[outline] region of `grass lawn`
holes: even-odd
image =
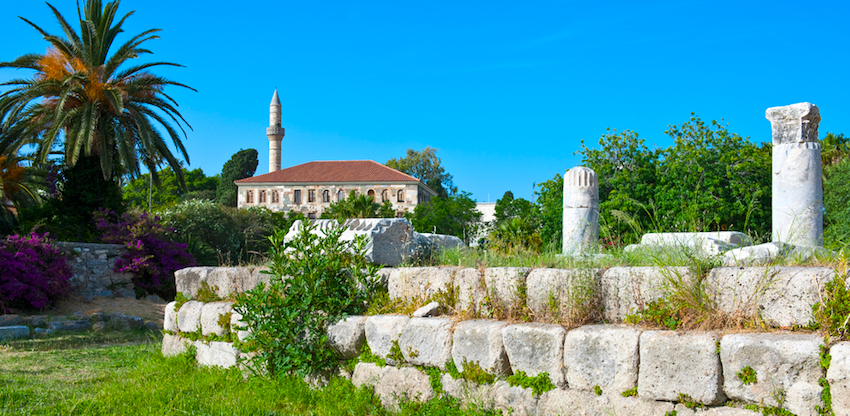
[[[337,415],[388,415],[369,389],[358,389],[346,380],[336,379],[323,389],[311,390],[299,379],[268,380],[256,377],[245,378],[238,370],[199,368],[186,357],[164,358],[160,352],[160,335],[141,332],[61,334],[41,339],[16,341],[0,345],[0,415]],[[461,410],[457,402],[444,398],[424,404],[406,403],[399,414],[456,415],[481,414],[473,410]]]

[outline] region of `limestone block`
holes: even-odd
[[[484,280],[490,300],[493,305],[499,305],[503,308],[510,310],[521,306],[522,300],[520,294],[520,287],[525,286],[527,276],[531,272],[531,268],[514,267],[492,267],[485,270],[484,275]]]
[[[592,325],[581,327],[568,331],[565,337],[564,356],[567,384],[572,389],[593,390],[595,386],[599,386],[603,392],[613,392],[620,393],[636,386],[638,380],[639,340],[641,331],[632,327],[608,325]]]
[[[762,334],[733,334],[724,336],[721,340],[721,358],[724,380],[724,392],[730,399],[771,406],[780,405],[775,399],[780,392],[785,394],[785,402],[783,407],[798,416],[816,415],[815,406],[823,406],[819,396],[822,389],[817,382],[824,375],[819,363],[819,354],[822,339],[819,335],[809,334],[794,334],[764,333]],[[750,367],[755,371],[756,383],[745,384],[737,374],[745,367]]]
[[[834,277],[834,269],[819,267],[751,267],[747,268],[727,267],[720,267],[711,270],[706,280],[707,285],[715,295],[715,301],[719,309],[730,314],[742,313],[746,315],[760,315],[767,324],[775,326],[806,326],[811,318],[811,306],[820,300],[819,289]]]
[[[405,399],[423,402],[427,401],[434,397],[435,393],[431,386],[429,376],[416,369],[411,367],[398,368],[389,366],[383,368],[371,363],[357,363],[351,381],[356,386],[367,385],[373,387],[376,395],[385,407],[397,411],[400,400]]]
[[[565,385],[563,358],[564,341],[566,330],[558,324],[525,323],[506,326],[502,331],[502,338],[513,374],[523,370],[528,376],[533,377],[543,372],[547,372],[552,383],[556,386],[561,387]]]
[[[722,263],[727,266],[748,266],[768,263],[778,257],[787,254],[789,246],[786,244],[775,242],[771,242],[762,244],[734,249],[723,254]]]
[[[440,303],[436,302],[431,302],[419,308],[413,312],[412,317],[416,317],[418,318],[439,316],[441,311]]]
[[[395,359],[387,358],[393,346],[394,342],[398,342],[400,335],[410,319],[409,317],[401,315],[375,315],[367,318],[365,328],[366,341],[372,353],[386,360],[388,364],[396,365]]]
[[[510,386],[506,381],[501,380],[496,382],[492,393],[494,409],[499,410],[504,414],[515,416],[532,416],[537,415],[538,398],[533,395],[532,389],[519,387]]]
[[[833,409],[835,416],[850,416],[850,342],[840,342],[830,348],[831,361],[826,377],[830,385]]]
[[[116,313],[116,314],[105,315],[107,320],[105,323],[104,328],[121,331],[128,330],[134,330],[141,329],[144,325],[143,319],[139,317]]]
[[[682,282],[688,286],[693,278],[693,273],[689,267],[613,267],[605,271],[601,278],[600,288],[604,318],[610,322],[622,322],[628,314],[644,309],[649,302],[665,297],[669,291],[671,282]]]
[[[189,267],[175,271],[175,277],[176,291],[191,299],[195,299],[202,282],[206,282],[208,274],[216,267]]]
[[[210,302],[203,305],[201,310],[200,321],[202,331],[202,335],[206,336],[211,335],[223,336],[228,332],[229,328],[223,327],[219,324],[221,317],[231,312],[233,302],[227,301],[220,301],[216,302]],[[228,317],[227,324],[229,325],[230,319]]]
[[[188,333],[195,332],[200,326],[200,320],[203,304],[202,302],[194,301],[188,301],[181,307],[177,313],[177,325],[180,332]]]
[[[454,276],[461,268],[453,267],[404,267],[393,269],[389,276],[388,289],[390,299],[417,300],[423,301],[428,299],[436,294],[440,291],[447,291],[453,283]]]
[[[196,359],[199,365],[203,366],[229,368],[235,366],[239,357],[239,351],[234,347],[232,343],[224,342],[211,342],[208,344],[202,341],[195,341],[197,352]]]
[[[532,312],[539,316],[549,316],[560,319],[565,322],[576,322],[593,313],[597,307],[597,298],[601,273],[601,269],[559,269],[539,268],[531,271],[527,276],[526,283],[527,305]]]
[[[399,346],[406,361],[414,365],[419,365],[431,367],[437,367],[446,372],[446,363],[451,359],[452,343],[452,323],[450,319],[444,318],[411,318],[402,331],[399,341]]]
[[[607,406],[607,397],[603,396],[598,396],[594,393],[586,391],[571,389],[555,389],[544,393],[540,396],[538,404],[538,416],[545,416],[576,415],[601,415]]]
[[[163,356],[168,357],[176,356],[182,354],[186,349],[186,343],[193,343],[185,338],[183,338],[177,335],[173,335],[165,334],[163,337],[161,351]]]
[[[454,379],[450,374],[444,373],[441,377],[444,392],[450,396],[459,400],[463,406],[467,406],[472,405],[481,410],[491,410],[495,407],[494,398],[496,389],[494,384],[484,384],[480,385],[461,379]]]
[[[30,331],[29,327],[21,325],[12,325],[10,326],[0,327],[0,341],[4,341],[16,339],[21,338],[25,338],[30,336]]]
[[[507,326],[507,322],[487,320],[468,320],[459,322],[454,329],[452,352],[452,359],[460,371],[464,362],[476,363],[483,369],[489,373],[497,375],[509,374],[510,366],[502,339],[502,330]]]
[[[424,233],[418,233],[414,232],[414,234],[426,239],[427,239],[429,247],[431,252],[461,248],[465,248],[466,246],[461,239],[455,236],[438,234]],[[419,250],[422,250],[420,246]]]
[[[482,313],[481,306],[487,296],[482,274],[478,269],[471,268],[467,268],[459,271],[456,275],[454,281],[457,288],[458,302],[455,307],[459,311],[472,311]]]
[[[667,247],[677,249],[686,249],[695,254],[702,256],[711,256],[718,255],[728,250],[751,245],[753,241],[751,237],[744,233],[732,231],[717,231],[713,232],[650,233],[648,233],[642,236],[640,245],[644,247]]]
[[[340,241],[351,241],[358,235],[366,235],[367,241],[365,256],[370,262],[395,267],[402,263],[411,257],[415,249],[414,242],[413,228],[409,221],[403,218],[394,218],[390,219],[348,219],[341,225],[346,229],[340,237]],[[313,233],[323,237],[329,229],[340,226],[336,220],[312,220],[311,224],[315,226]],[[295,237],[302,227],[302,221],[296,221],[291,227],[285,238],[287,242]]]
[[[638,392],[641,397],[654,400],[676,401],[681,393],[687,394],[696,402],[708,405],[721,404],[726,398],[722,390],[722,370],[717,348],[718,336],[712,333],[661,331],[644,331],[640,337],[640,351]]]
[[[176,302],[172,301],[165,306],[163,328],[166,331],[175,332],[179,332],[177,324],[177,315]]]
[[[697,413],[701,416],[759,416],[763,414],[761,413],[746,409],[730,407],[717,407],[708,409],[703,412]]]
[[[211,270],[206,277],[206,282],[210,288],[214,290],[216,295],[223,299],[229,298],[233,295],[242,291],[243,282],[248,282],[252,280],[251,269],[244,267],[216,267]]]
[[[357,357],[360,354],[362,346],[365,341],[365,328],[367,316],[350,316],[350,317],[330,325],[328,329],[328,343],[341,359],[349,359]]]
[[[0,327],[19,325],[24,321],[19,315],[9,314],[4,315],[0,315]]]
[[[87,330],[91,327],[91,323],[87,318],[82,320],[56,321],[48,322],[47,327],[54,331],[83,332]]]
[[[246,329],[239,329],[247,326],[242,320],[242,315],[234,310],[231,310],[231,319],[230,323],[232,331],[235,331],[236,336],[239,341],[244,341],[250,332]]]

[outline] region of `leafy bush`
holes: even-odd
[[[262,285],[238,296],[233,309],[242,315],[242,321],[251,334],[240,344],[243,351],[255,353],[252,360],[256,368],[263,368],[273,375],[297,374],[301,376],[328,370],[340,361],[331,349],[327,347],[327,330],[330,325],[350,315],[362,313],[366,308],[366,302],[378,285],[377,271],[379,266],[366,262],[364,255],[366,242],[363,237],[352,241],[340,241],[342,227],[326,231],[325,238],[312,234],[314,227],[307,224],[293,241],[284,241],[286,230],[278,230],[271,238],[270,260],[267,274],[271,275],[269,286]]]
[[[149,293],[158,295],[165,299],[174,299],[176,292],[174,272],[179,269],[195,265],[194,257],[186,251],[186,245],[168,239],[169,231],[160,222],[160,217],[151,217],[148,213],[136,214],[125,213],[120,217],[112,211],[101,210],[94,214],[97,230],[103,234],[103,241],[109,243],[125,244],[127,250],[116,263],[114,271],[134,273],[133,281],[137,294]]]
[[[51,243],[45,235],[32,233],[28,236],[13,235],[0,242],[0,312],[5,312],[13,308],[27,309],[31,308],[42,309],[49,307],[57,300],[67,295],[70,289],[69,280],[73,275],[66,259]]]
[[[543,393],[555,389],[556,387],[551,381],[547,372],[541,373],[534,377],[530,377],[524,371],[519,371],[514,374],[505,378],[509,385],[513,386],[517,386],[525,388],[531,388],[533,395],[538,397]]]
[[[828,335],[840,340],[845,339],[850,335],[850,290],[847,290],[845,276],[836,272],[836,276],[830,281],[825,284],[822,301],[812,305],[813,319],[809,324],[809,329],[821,329]]]

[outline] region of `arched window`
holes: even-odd
[[[258,203],[262,204],[266,203],[266,198],[267,194],[265,190],[260,190],[259,193]]]
[[[382,191],[381,196],[381,202],[384,202],[389,200],[388,191],[386,189]]]
[[[277,190],[273,190],[271,194],[271,203],[274,204],[278,204],[279,202],[279,193]]]
[[[324,190],[322,194],[322,202],[325,203],[329,203],[330,201],[330,195],[329,190]]]
[[[404,195],[404,190],[399,190],[397,194],[397,202],[405,202]]]
[[[367,196],[374,201],[375,197],[375,191],[371,189],[367,191]]]
[[[345,199],[345,192],[341,189],[340,189],[337,194],[337,202],[341,202],[342,201]]]
[[[246,203],[249,204],[253,204],[253,202],[254,196],[253,191],[249,190],[247,191],[246,192]]]

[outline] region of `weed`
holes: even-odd
[[[416,366],[416,368],[428,375],[430,385],[434,391],[437,396],[441,395],[443,392],[443,387],[441,379],[442,373],[439,368],[435,367]]]
[[[524,371],[519,371],[506,379],[509,385],[532,389],[533,395],[539,397],[541,394],[556,388],[549,378],[548,372],[541,373],[534,377],[529,377]]]
[[[676,410],[672,410],[665,413],[665,416],[677,416],[677,412]]]
[[[217,323],[219,327],[223,328],[226,334],[231,334],[231,322],[232,312],[227,312],[227,313],[219,315],[219,319],[218,319]]]
[[[645,308],[634,313],[626,316],[625,322],[629,324],[644,324],[665,327],[671,330],[677,329],[681,323],[681,319],[679,316],[679,310],[669,304],[667,300],[663,298],[645,304]]]
[[[706,406],[697,402],[688,395],[684,393],[680,393],[677,398],[677,401],[681,403],[686,407],[692,410],[701,409],[705,409]]]
[[[597,396],[601,396],[603,392],[599,385],[595,385],[593,389],[594,392]]]
[[[491,384],[496,381],[496,376],[489,373],[480,367],[479,362],[470,362],[464,359],[462,363],[462,371],[458,371],[453,360],[450,361],[447,365],[448,373],[455,379],[461,379],[478,384]]]
[[[716,340],[715,343],[716,350],[716,354],[720,355],[721,351],[721,344],[720,340]]]
[[[219,301],[223,299],[215,293],[220,289],[216,286],[211,286],[206,282],[201,282],[197,292],[196,300],[200,301],[205,303]]]
[[[369,343],[364,342],[361,349],[361,353],[359,357],[359,361],[363,362],[367,362],[374,363],[380,367],[384,367],[387,365],[386,360],[378,356],[373,354],[368,344]]]
[[[185,296],[182,292],[177,292],[174,299],[175,303],[174,309],[179,310],[184,304],[190,300],[190,299]]]
[[[405,362],[403,354],[399,346],[398,340],[394,340],[391,347],[390,351],[388,355],[388,359],[394,360],[397,364],[401,364]]]
[[[637,395],[638,391],[638,387],[636,386],[631,389],[623,391],[621,394],[624,397],[632,397]]]
[[[407,348],[408,356],[411,358],[415,358],[419,356],[419,352],[416,350],[411,347],[413,346],[408,346]]]
[[[741,380],[744,385],[748,385],[756,383],[757,379],[757,373],[751,366],[746,366],[736,373],[736,376]]]
[[[815,410],[817,411],[819,416],[829,416],[834,415],[832,407],[831,389],[828,381],[824,376],[818,380],[818,384],[823,388],[820,395],[823,405],[824,406],[816,406]],[[820,365],[824,371],[824,374],[829,369],[831,362],[831,356],[829,353],[829,349],[828,338],[825,338],[823,344],[820,348]]]
[[[833,279],[825,284],[821,302],[817,303],[812,306],[813,317],[811,322],[809,323],[808,328],[814,330],[820,328],[828,335],[838,339],[836,340],[846,339],[850,330],[850,291],[846,287],[846,282],[844,274],[836,273]]]

